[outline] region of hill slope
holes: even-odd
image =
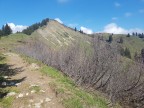
[[[108,108],[107,102],[108,104],[109,100],[104,97],[100,95],[102,93],[96,93],[94,92],[90,93],[85,90],[82,89],[76,85],[75,85],[73,81],[63,74],[57,70],[51,67],[49,67],[37,61],[26,57],[25,56],[23,61],[21,57],[21,56],[18,55],[14,53],[8,52],[14,50],[12,49],[19,45],[23,46],[28,43],[24,42],[31,39],[31,36],[27,37],[29,36],[22,34],[13,34],[11,35],[6,37],[2,37],[0,41],[1,45],[0,47],[0,51],[4,53],[1,55],[8,59],[2,64],[7,64],[13,70],[16,74],[5,80],[11,82],[21,79],[22,79],[19,85],[17,86],[5,87],[8,91],[8,93],[12,93],[12,95],[8,97],[8,96],[5,97],[0,100],[0,107],[4,107],[8,108],[19,107],[23,106],[24,107],[37,107],[41,106],[43,108],[47,108],[47,106],[51,106],[53,108],[57,107],[76,108],[82,108],[84,107],[89,108],[93,107],[100,108]],[[82,39],[85,42],[91,38],[88,37],[84,38],[81,36],[86,36],[72,30],[68,28],[64,28],[66,32],[70,31],[73,38],[79,39],[77,41]],[[34,36],[33,32],[33,36],[37,38],[37,37],[47,44],[48,40],[44,38],[39,35]],[[54,21],[52,21],[53,23],[59,25],[60,27],[64,27],[64,26]],[[47,30],[47,26],[45,27],[38,29],[40,30]],[[52,41],[56,43],[56,47],[57,46],[61,45],[55,40]],[[56,30],[51,28],[50,32],[57,31],[58,33],[58,29]],[[39,69],[35,69],[35,65],[37,67],[38,64]],[[63,30],[60,30],[59,33],[63,33]],[[49,46],[53,43],[48,43]],[[75,41],[70,40],[70,42],[74,42]],[[41,83],[45,84],[43,85],[39,84]],[[72,33],[75,34],[73,37]],[[54,36],[57,36],[57,32],[56,35]],[[58,38],[62,39],[61,37]],[[41,91],[44,90],[45,92]],[[28,50],[30,50],[29,47]]]
[[[127,45],[133,43],[132,39],[136,40],[135,42],[140,41],[133,38],[135,37],[126,37],[126,35],[113,35],[113,39],[112,43],[107,41],[107,38],[109,34],[105,34],[105,36],[102,40],[100,37],[102,36],[94,36],[93,38],[75,31],[55,21],[51,20],[47,26],[40,28],[32,34],[32,37],[40,40],[34,40],[34,42],[29,44],[22,48],[21,47],[21,52],[40,61],[59,70],[74,80],[77,85],[82,85],[87,87],[91,87],[97,91],[98,90],[105,92],[108,95],[112,102],[119,101],[125,106],[133,106],[137,103],[130,104],[135,99],[135,95],[128,97],[129,92],[135,92],[135,89],[132,89],[128,92],[122,92],[128,89],[129,91],[129,85],[133,86],[135,80],[136,78],[139,82],[139,78],[144,76],[136,77],[141,73],[140,69],[142,65],[138,65],[138,64],[132,60],[128,59],[127,61],[122,57],[118,51],[120,46],[127,47],[131,47]],[[120,37],[123,37],[124,43],[119,43]],[[55,50],[54,46],[55,47],[59,47],[61,50]],[[141,101],[136,105],[141,106]],[[132,101],[126,102],[127,98]],[[83,48],[84,45],[89,45],[89,47],[87,46]],[[64,46],[64,50],[60,47]],[[49,47],[50,46],[53,48],[49,49]],[[65,46],[70,46],[66,48]],[[139,97],[142,96],[138,94]],[[135,48],[132,49],[136,50]],[[136,83],[139,84],[140,82]]]
[[[37,37],[39,37],[40,40],[44,40],[45,42],[46,43],[50,45],[51,46],[62,46],[69,45],[69,44],[74,42],[82,40],[80,41],[83,42],[88,42],[91,38],[86,35],[79,32],[80,31],[75,31],[72,29],[65,26],[54,20],[50,20],[47,25],[48,26],[45,26],[35,31],[32,35],[32,36]]]
[[[56,94],[60,92],[60,96],[62,95],[62,102],[64,106],[72,108],[75,106],[71,107],[72,105],[76,105],[77,108],[81,108],[85,106],[88,107],[93,107],[97,106],[102,107],[108,107],[105,99],[101,98],[97,100],[95,94],[88,94],[84,91],[76,87],[74,82],[78,85],[80,85],[93,88],[96,92],[98,90],[102,91],[108,95],[112,102],[116,101],[118,102],[120,101],[124,106],[127,105],[133,106],[135,103],[131,105],[131,101],[124,103],[127,98],[131,100],[135,99],[135,95],[129,97],[127,96],[129,92],[122,92],[128,89],[129,85],[133,86],[133,81],[138,80],[138,82],[140,77],[134,77],[139,76],[139,72],[141,75],[141,65],[139,65],[132,60],[128,59],[127,61],[120,56],[117,51],[119,45],[124,48],[128,47],[133,55],[135,51],[140,51],[143,46],[143,41],[136,37],[126,37],[126,35],[113,35],[113,39],[112,43],[106,41],[110,34],[104,34],[103,39],[99,38],[100,35],[92,37],[74,30],[63,25],[54,20],[50,20],[48,24],[42,27],[37,30],[24,42],[20,42],[21,46],[19,52],[39,60],[49,66],[51,66],[59,70],[58,72],[54,69],[46,66],[42,67],[42,71],[47,75],[51,76],[57,80],[52,86],[54,86],[54,90],[56,90]],[[124,41],[123,43],[119,43],[120,37],[122,37]],[[135,89],[130,89],[130,92],[135,93]],[[73,80],[69,80],[65,75],[72,79]],[[61,50],[55,50],[55,48],[59,48]],[[141,102],[136,105],[141,106]],[[102,105],[99,105],[99,100]],[[142,95],[136,94],[140,97]],[[120,97],[117,97],[119,94],[120,93]],[[140,85],[140,82],[136,83]],[[116,89],[118,91],[115,93]],[[16,41],[19,42],[19,40]]]
[[[144,40],[140,38],[137,36],[133,36],[127,37],[127,35],[121,34],[115,34],[111,37],[113,37],[113,39],[112,43],[115,43],[123,47],[124,48],[129,48],[129,49],[131,53],[132,59],[137,51],[138,55],[139,54],[141,53],[141,49],[144,48]],[[102,33],[102,34],[99,35],[101,36],[102,36],[105,41],[108,40],[108,39],[111,34],[106,33]],[[119,43],[120,39],[121,37],[123,39],[123,43]],[[100,34],[96,34],[93,36],[100,36],[98,35]]]
[[[103,38],[102,40],[100,35],[91,37],[88,36],[75,31],[55,21],[51,20],[47,26],[40,28],[32,34],[32,38],[33,37],[42,41],[35,41],[21,50],[24,53],[29,56],[39,60],[46,64],[55,68],[59,70],[74,80],[77,85],[83,85],[81,86],[91,87],[97,91],[98,90],[102,91],[107,94],[112,102],[120,102],[124,106],[132,106],[130,107],[136,106],[141,107],[143,101],[140,102],[139,100],[142,94],[143,93],[131,96],[129,93],[133,93],[137,94],[135,90],[141,89],[143,86],[139,88],[135,88],[136,87],[133,82],[137,80],[136,85],[142,84],[139,79],[144,76],[141,73],[142,63],[141,65],[129,59],[122,59],[125,57],[120,56],[119,49],[122,46],[124,49],[126,47],[130,49],[131,53],[136,51],[140,51],[141,45],[143,45],[142,41],[135,37],[126,37],[126,35],[113,35],[113,42],[107,41],[107,39],[109,34],[104,34]],[[137,103],[130,103],[138,97]],[[124,41],[123,43],[120,43],[120,37],[122,37]],[[55,50],[54,46],[55,47],[59,47],[61,50]],[[84,45],[90,45],[83,48]],[[60,47],[64,46],[64,50]],[[127,90],[129,92],[122,92]],[[50,46],[53,48],[49,49],[49,47]],[[65,46],[70,46],[66,48]],[[40,43],[44,42],[45,44]],[[134,88],[128,89],[132,87]]]

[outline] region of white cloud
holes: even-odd
[[[88,34],[92,34],[94,32],[90,29],[82,26],[80,29],[85,33]]]
[[[60,18],[55,18],[55,20],[62,24],[63,24],[62,20],[58,19]]]
[[[144,9],[140,9],[139,12],[140,13],[144,13]]]
[[[70,0],[56,0],[60,3],[65,3],[69,1]]]
[[[124,16],[128,17],[132,16],[132,13],[128,12],[124,14],[126,15]]]
[[[120,3],[116,2],[114,3],[115,7],[120,7],[122,5]]]
[[[108,33],[121,34],[126,34],[136,32],[140,33],[144,33],[144,30],[137,28],[128,29],[128,30],[123,28],[123,27],[118,26],[116,23],[111,23],[105,26],[103,31],[104,33]]]
[[[8,24],[11,28],[13,32],[13,33],[20,32],[28,27],[29,26],[17,25],[13,24],[15,23],[8,23]]]
[[[111,24],[106,25],[104,28],[103,32],[109,33],[120,34],[126,34],[128,32],[126,30],[121,27],[120,28],[117,24],[113,23],[109,23]]]

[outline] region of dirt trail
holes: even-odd
[[[46,76],[42,75],[42,73],[40,73],[37,64],[34,63],[30,65],[25,62],[19,55],[12,53],[5,53],[5,54],[7,58],[7,63],[12,66],[13,69],[18,68],[22,71],[20,72],[11,78],[14,80],[22,79],[23,80],[19,83],[16,84],[18,85],[16,88],[18,91],[19,92],[14,95],[15,99],[11,108],[63,108],[63,107],[59,102],[60,100],[55,96],[55,92],[50,88],[49,83],[52,79]]]

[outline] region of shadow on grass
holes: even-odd
[[[0,76],[10,76],[8,77],[13,76],[23,71],[22,67],[18,68],[16,68],[12,69],[12,68],[14,65],[0,64]]]
[[[16,68],[11,68],[15,65],[1,64],[0,65],[0,99],[1,99],[7,95],[8,91],[6,90],[5,89],[5,88],[10,87],[16,86],[20,83],[24,81],[26,78],[27,77],[24,77],[20,79],[16,79],[14,80],[9,77],[11,77],[17,75],[15,74],[19,74],[19,73],[24,71],[23,68],[24,67]],[[0,57],[0,61],[1,60],[5,58]]]

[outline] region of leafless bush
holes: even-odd
[[[28,44],[22,46],[17,49],[20,52],[39,60],[46,64],[56,68],[61,71],[65,74],[74,79],[74,80],[77,84],[82,85],[89,87],[91,87],[97,90],[100,90],[107,94],[110,98],[112,102],[119,101],[123,104],[129,105],[130,107],[137,108],[142,108],[144,104],[144,76],[143,65],[135,62],[131,60],[127,66],[123,61],[121,61],[122,57],[118,54],[117,48],[118,50],[117,44],[113,43],[111,45],[100,40],[99,38],[95,37],[92,41],[91,39],[91,44],[87,46],[85,46],[81,45],[81,41],[80,43],[75,43],[68,46],[70,47],[58,49],[53,49],[51,48],[47,45],[38,40],[34,40]]]

